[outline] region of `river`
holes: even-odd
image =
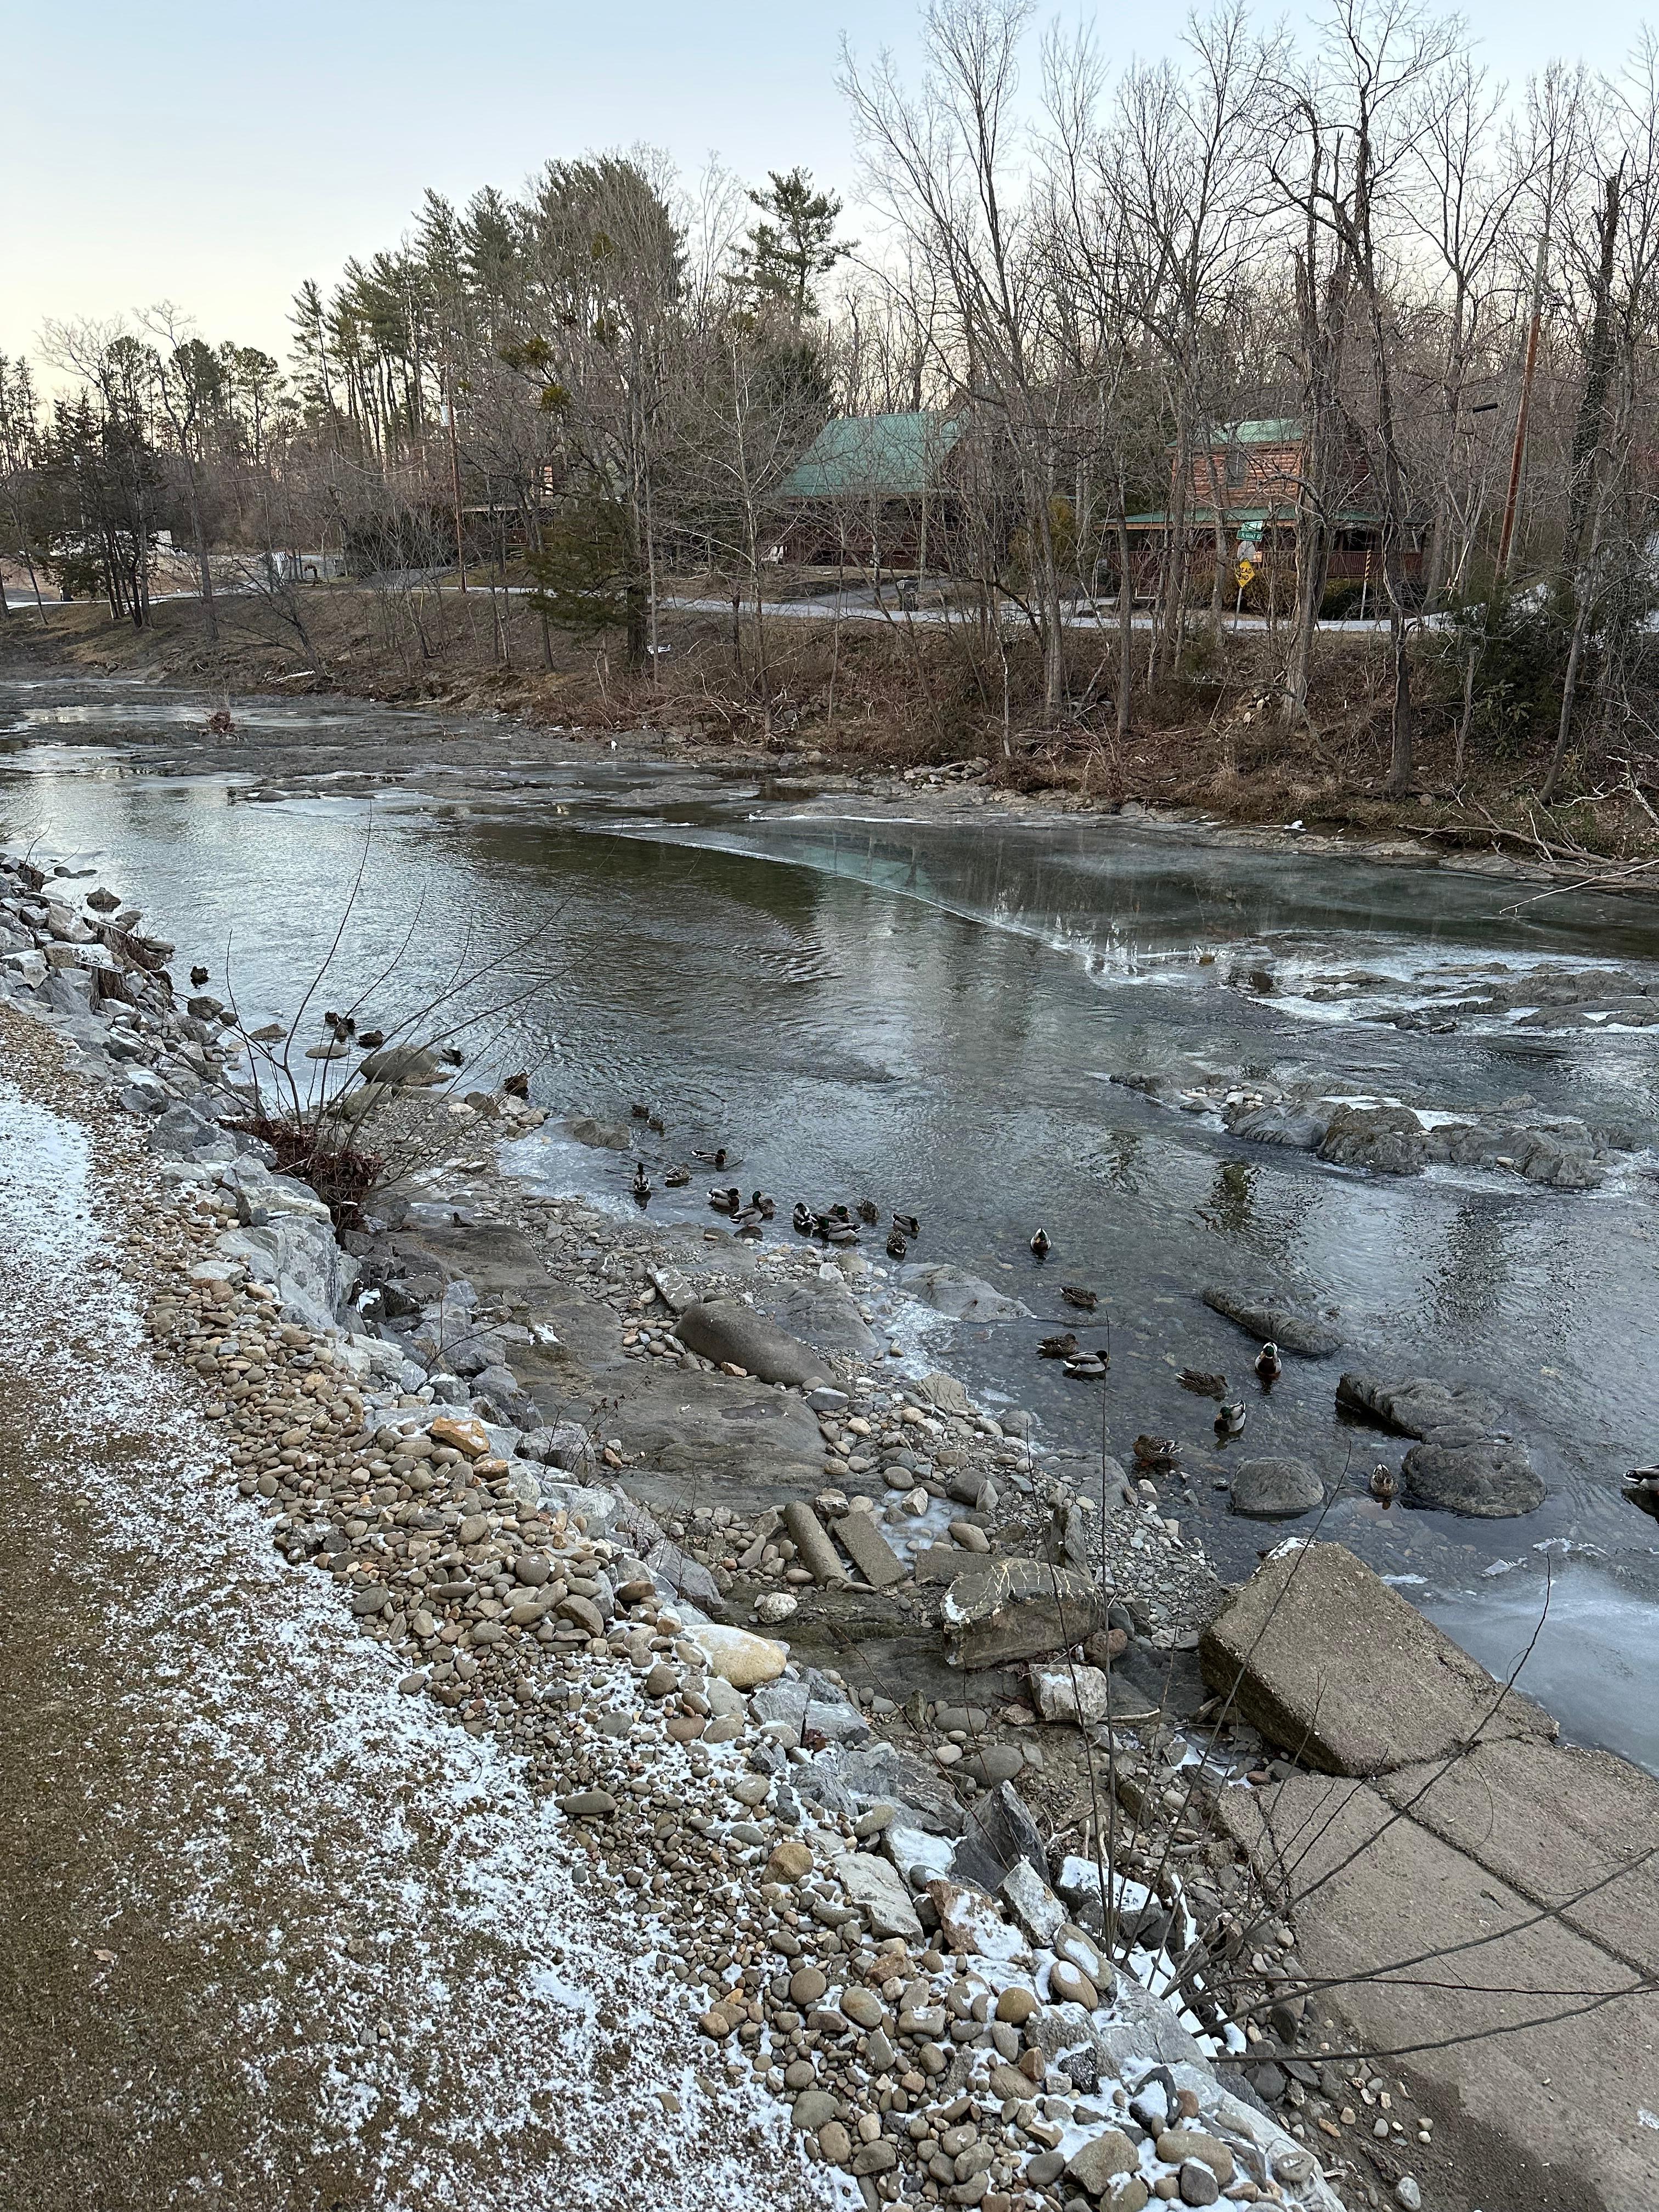
[[[1034,1355],[1065,1282],[1094,1286],[1113,1322],[1105,1426],[1120,1457],[1140,1431],[1180,1437],[1189,1478],[1175,1502],[1224,1572],[1242,1576],[1280,1530],[1231,1515],[1207,1401],[1179,1387],[1180,1367],[1226,1371],[1251,1406],[1243,1451],[1299,1455],[1343,1488],[1321,1532],[1350,1545],[1501,1674],[1550,1611],[1522,1679],[1580,1741],[1607,1743],[1659,1771],[1659,1703],[1650,1692],[1659,1528],[1620,1498],[1620,1473],[1659,1456],[1654,1282],[1659,1213],[1659,1032],[1605,1020],[1540,1025],[1515,1005],[1438,1030],[1413,1024],[1484,970],[1516,987],[1536,965],[1620,971],[1659,988],[1659,908],[1605,897],[1532,898],[1528,886],[1075,817],[1024,820],[965,802],[947,818],[580,747],[550,762],[502,725],[489,774],[454,767],[442,722],[335,702],[237,709],[250,735],[283,748],[281,782],[252,747],[204,764],[179,740],[202,708],[128,687],[80,684],[0,690],[0,834],[95,866],[223,990],[227,969],[248,1023],[293,1011],[362,881],[325,997],[334,1005],[398,962],[362,1017],[389,1021],[461,972],[474,1005],[504,1008],[471,1036],[482,1065],[531,1066],[539,1103],[623,1119],[639,1099],[668,1121],[652,1164],[724,1141],[742,1155],[737,1179],[792,1200],[871,1198],[922,1218],[914,1258],[951,1260],[1028,1301],[1036,1321],[932,1333],[929,1349],[981,1390],[1030,1406],[1057,1444],[1099,1449],[1102,1396]],[[1376,1176],[1232,1137],[1214,1114],[1178,1110],[1112,1079],[1200,1063],[1238,1081],[1310,1079],[1340,1095],[1477,1110],[1522,1097],[1626,1135],[1601,1189],[1556,1191],[1492,1169]],[[1500,1399],[1550,1491],[1537,1513],[1497,1522],[1378,1506],[1363,1484],[1391,1442],[1337,1417],[1333,1387],[1344,1366],[1475,1382]],[[1204,1284],[1270,1280],[1340,1314],[1346,1349],[1332,1359],[1292,1360],[1270,1397],[1249,1376],[1249,1343],[1198,1302]],[[625,1207],[628,1162],[548,1137],[519,1152],[523,1171]],[[368,800],[358,771],[390,731],[400,765]],[[654,1206],[704,1218],[701,1181]],[[1045,1267],[1026,1249],[1039,1224],[1054,1241]]]

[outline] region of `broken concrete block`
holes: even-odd
[[[1343,1546],[1291,1543],[1273,1553],[1202,1634],[1199,1656],[1206,1683],[1231,1701],[1231,1712],[1302,1760],[1329,1773],[1370,1776],[1418,1761],[1441,1758],[1474,1739],[1553,1738],[1558,1725],[1547,1713],[1516,1691],[1507,1691]]]
[[[1024,1559],[1014,1558],[994,1562],[983,1573],[953,1583],[945,1595],[941,1616],[950,1662],[968,1668],[1004,1665],[1076,1645],[1107,1625],[1108,1595],[1099,1586],[1073,1571]]]

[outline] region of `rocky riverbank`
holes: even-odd
[[[1178,1541],[1148,1498],[1117,1498],[1123,1595],[1108,1597],[1093,1565],[1097,1531],[1062,1480],[1039,1486],[1038,1455],[950,1391],[855,1390],[857,1359],[767,1396],[802,1408],[821,1454],[854,1461],[860,1420],[908,1479],[900,1504],[952,1516],[924,1548],[989,1558],[988,1527],[1051,1531],[1060,1553],[996,1604],[940,1584],[962,1638],[994,1621],[1001,1662],[1045,1658],[1001,1715],[1008,1741],[1070,1726],[1085,1762],[1121,1766],[1112,1812],[1051,1833],[1047,1755],[1006,1757],[970,1696],[896,1698],[803,1662],[757,1627],[792,1625],[820,1581],[805,1564],[842,1523],[816,1468],[813,1506],[791,1522],[696,1504],[663,1527],[637,1491],[679,1472],[563,1418],[520,1428],[476,1381],[498,1366],[531,1392],[487,1342],[416,1371],[393,1331],[346,1300],[367,1266],[386,1311],[397,1239],[465,1236],[466,1206],[416,1195],[384,1249],[365,1231],[343,1252],[322,1205],[252,1139],[220,1126],[247,1108],[229,1085],[238,1047],[204,1005],[181,1013],[136,910],[15,862],[6,869],[5,1019],[43,1018],[61,1036],[71,1078],[103,1087],[146,1140],[132,1167],[169,1230],[145,1252],[149,1336],[224,1435],[223,1470],[296,1568],[325,1576],[363,1636],[384,1646],[404,1695],[431,1699],[464,1736],[488,1741],[558,1805],[597,1881],[631,1905],[713,2067],[789,2106],[811,2157],[852,2177],[870,2203],[944,2201],[1015,2207],[1173,2197],[1331,2203],[1314,2154],[1213,2060],[1248,2038],[1224,2021],[1190,1959],[1200,1914],[1222,1915],[1225,1867],[1178,1879],[1155,1808],[1187,1753],[1158,1712],[1112,1732],[1113,1601],[1166,1648],[1196,1640],[1174,1599]],[[753,1381],[641,1327],[642,1284],[666,1316],[660,1261],[584,1244],[582,1224],[545,1206],[546,1234],[622,1298],[587,1301],[614,1334],[616,1364],[708,1376],[754,1399]],[[1053,1616],[1075,1601],[1103,1664],[1066,1659]],[[1113,1890],[1102,1881],[1107,1817],[1132,1827]],[[496,1320],[447,1277],[474,1338]],[[827,1596],[863,1579],[854,1540]],[[998,1469],[1018,1511],[999,1516]]]
[[[811,2171],[842,2174],[868,2204],[984,2203],[994,2212],[1164,2199],[1367,2203],[1478,2203],[1414,2095],[1322,2020],[1243,1802],[1297,1776],[1200,1670],[1198,1647],[1224,1595],[1150,1475],[1048,1451],[1019,1407],[980,1407],[952,1376],[894,1354],[900,1306],[921,1297],[959,1312],[1001,1295],[936,1261],[890,1273],[860,1253],[620,1216],[525,1188],[497,1155],[542,1117],[513,1091],[441,1093],[385,1080],[375,1138],[401,1170],[348,1231],[246,1131],[246,1041],[203,989],[181,1010],[140,914],[85,879],[13,862],[0,882],[0,1018],[27,1014],[58,1030],[78,1085],[102,1084],[131,1131],[137,1175],[186,1241],[146,1255],[151,1341],[225,1438],[220,1465],[294,1572],[328,1590],[399,1687],[552,1804],[596,1891],[626,1912],[709,2077],[789,2112]],[[616,1134],[574,1116],[576,1142]]]

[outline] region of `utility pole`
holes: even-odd
[[[1528,419],[1540,337],[1553,200],[1553,174],[1547,185],[1544,217],[1536,258],[1532,310],[1522,377],[1507,495],[1495,567],[1495,582],[1501,586],[1507,578],[1524,455]]]

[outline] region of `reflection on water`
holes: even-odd
[[[1659,1075],[1650,1036],[1629,1031],[1520,1032],[1501,1022],[1444,1035],[1328,1016],[1300,996],[1313,977],[1360,967],[1403,979],[1470,962],[1606,961],[1654,976],[1659,937],[1645,907],[1613,901],[1548,901],[1505,918],[1509,886],[1307,856],[1227,849],[1098,822],[1012,825],[991,812],[952,824],[830,820],[714,777],[609,763],[523,771],[473,797],[412,767],[369,808],[361,797],[234,803],[258,779],[241,761],[202,778],[103,773],[143,759],[45,738],[0,763],[0,828],[87,855],[222,984],[227,960],[249,1022],[289,1009],[327,949],[360,863],[362,886],[327,1003],[377,975],[413,927],[404,967],[363,1008],[364,1022],[388,1023],[457,971],[501,961],[491,1000],[534,992],[501,1021],[489,1057],[532,1067],[544,1103],[609,1115],[647,1100],[670,1125],[658,1164],[724,1138],[742,1147],[745,1176],[785,1201],[869,1196],[923,1217],[918,1257],[947,1257],[1025,1297],[1039,1320],[956,1337],[947,1356],[972,1382],[1034,1406],[1058,1439],[1098,1449],[1099,1397],[1034,1357],[1060,1280],[1096,1285],[1114,1316],[1109,1428],[1120,1453],[1142,1429],[1182,1437],[1192,1475],[1177,1504],[1229,1571],[1245,1572],[1273,1532],[1227,1518],[1207,1413],[1174,1379],[1186,1364],[1247,1378],[1250,1347],[1194,1296],[1215,1279],[1295,1281],[1312,1304],[1340,1307],[1349,1348],[1334,1361],[1292,1362],[1270,1399],[1255,1394],[1242,1453],[1294,1451],[1349,1488],[1323,1526],[1381,1567],[1459,1590],[1498,1553],[1566,1534],[1646,1556],[1652,1527],[1618,1502],[1619,1472],[1654,1456],[1656,1188],[1650,1158],[1596,1194],[1542,1192],[1492,1174],[1371,1179],[1236,1139],[1104,1079],[1191,1055],[1255,1076],[1315,1076],[1344,1091],[1487,1107],[1524,1092],[1547,1109],[1624,1122],[1642,1146],[1659,1129]],[[1334,1419],[1333,1387],[1342,1365],[1471,1379],[1503,1398],[1551,1486],[1549,1504],[1522,1525],[1381,1510],[1358,1487],[1384,1441]],[[342,772],[353,709],[319,718],[318,773]],[[602,1153],[581,1158],[590,1188],[622,1197],[630,1164]],[[1263,994],[1239,975],[1262,958],[1297,988]],[[1046,1273],[1026,1249],[1039,1221],[1056,1243]],[[129,699],[109,725],[124,744],[140,714]]]

